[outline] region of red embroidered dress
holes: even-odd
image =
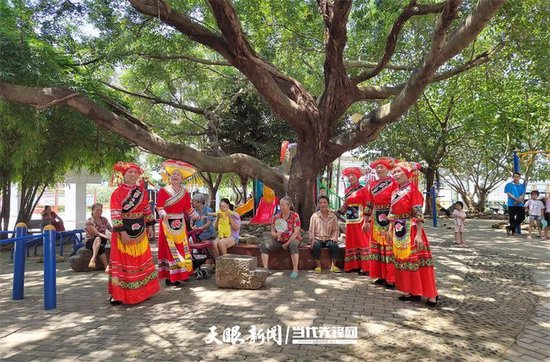
[[[422,238],[424,245],[421,249],[416,246],[417,222],[423,222],[422,207],[424,199],[422,194],[415,185],[408,183],[401,186],[393,192],[391,201],[390,218],[393,224],[393,251],[395,262],[395,285],[397,289],[410,294],[423,296],[427,298],[434,298],[438,295],[436,287],[433,262],[428,240],[422,228]]]
[[[398,188],[398,183],[389,176],[381,180],[370,181],[368,188],[368,201],[365,213],[369,219],[370,226],[368,235],[369,245],[369,274],[371,278],[378,279],[384,279],[389,283],[394,283],[395,279],[394,266],[394,260],[392,246],[392,239],[389,234],[389,226],[390,222],[388,217],[390,209],[391,196],[394,190]]]
[[[159,279],[167,279],[172,282],[187,280],[193,271],[191,256],[189,248],[185,218],[186,213],[189,217],[194,211],[189,193],[182,187],[176,193],[171,185],[163,188],[158,192],[157,199],[157,209],[161,215],[163,210],[167,216],[167,221],[162,221],[160,225],[158,251]]]
[[[367,199],[367,189],[358,184],[351,186],[346,189],[345,197],[346,213],[346,240],[344,270],[347,271],[358,269],[364,271],[368,271],[368,242],[366,233],[363,232],[362,228],[363,214]]]
[[[155,221],[151,211],[146,190],[142,187],[122,184],[111,194],[111,217],[113,225],[113,231],[111,243],[110,266],[108,289],[113,298],[126,304],[135,304],[144,301],[159,291],[160,287],[157,275],[156,267],[153,261],[146,230],[146,226],[153,225]],[[120,236],[120,231],[126,231],[130,239],[129,243],[123,243]]]

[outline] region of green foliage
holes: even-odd
[[[78,112],[62,107],[50,107],[41,109],[0,102],[0,166],[2,177],[11,182],[19,182],[23,189],[40,189],[62,181],[67,170],[85,167],[93,172],[108,171],[114,162],[120,159],[129,159],[132,155],[132,146],[118,136],[97,127],[92,121],[85,118]],[[4,2],[0,4],[0,66],[0,77],[8,81],[28,86],[58,86],[79,88],[78,73],[67,66],[69,58],[35,33],[30,10],[21,5],[13,8]]]
[[[229,108],[222,116],[223,121],[220,128],[220,141],[223,149],[227,154],[242,153],[253,155],[272,166],[276,166],[280,165],[279,155],[282,141],[287,140],[291,142],[295,142],[295,136],[293,131],[287,123],[274,117],[267,106],[255,93],[247,92],[238,95],[229,106]]]

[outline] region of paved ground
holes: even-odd
[[[27,262],[25,300],[11,301],[11,264],[7,252],[0,253],[0,359],[9,361],[62,359],[97,360],[211,360],[215,359],[248,360],[411,360],[421,358],[431,360],[550,360],[550,242],[520,238],[507,238],[502,230],[491,230],[489,221],[469,221],[467,236],[470,246],[463,248],[452,245],[452,232],[444,227],[436,229],[427,228],[436,260],[438,286],[442,299],[437,309],[427,309],[423,303],[405,304],[397,301],[398,292],[375,287],[368,278],[355,275],[303,272],[296,281],[288,280],[288,272],[279,272],[270,277],[267,288],[259,291],[218,290],[213,280],[191,281],[181,288],[164,289],[150,300],[133,307],[112,307],[107,303],[106,276],[101,273],[73,273],[66,262],[58,264],[58,309],[46,313],[43,306],[40,264],[33,260]],[[301,329],[292,327],[323,327],[358,327],[358,337],[355,345],[292,345]],[[281,325],[281,343],[270,341],[230,345],[205,342],[211,326],[216,327],[217,337],[222,342],[224,328],[239,326],[242,338],[248,337],[251,326],[264,330]]]

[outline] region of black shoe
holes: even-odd
[[[122,301],[114,300],[112,296],[111,296],[109,300],[109,303],[114,306],[116,305],[120,305],[123,304]]]
[[[386,283],[385,279],[378,279],[373,283],[376,285],[384,285]]]
[[[417,302],[415,301],[421,301],[421,296],[417,295],[412,295],[408,294],[410,295],[403,295],[398,297],[398,300],[406,302],[409,301]]]
[[[439,296],[436,296],[436,301],[434,302],[427,300],[426,305],[426,306],[430,307],[434,307],[437,306],[439,298]]]
[[[172,282],[167,279],[165,280],[165,284],[168,288],[168,286],[174,286],[176,287],[181,285],[182,284],[178,281],[174,282]]]
[[[386,290],[387,289],[390,290],[394,290],[395,289],[395,285],[393,284],[386,283],[384,286]]]
[[[356,273],[358,273],[358,275],[363,276],[368,276],[369,274],[370,273],[362,270],[360,270]]]
[[[359,269],[352,269],[350,270],[344,272],[346,273],[354,273],[359,271]]]

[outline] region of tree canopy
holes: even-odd
[[[313,208],[312,193],[315,179],[325,166],[345,152],[374,140],[386,126],[406,114],[430,84],[451,78],[489,61],[501,47],[504,28],[499,22],[506,15],[498,12],[504,0],[448,1],[316,1],[280,0],[274,1],[234,0],[187,1],[137,0],[104,2],[89,0],[78,3],[35,1],[23,5],[44,39],[58,50],[70,54],[69,69],[80,69],[83,88],[33,88],[3,78],[0,82],[0,96],[10,101],[44,107],[65,105],[153,153],[190,162],[203,171],[230,172],[262,179],[281,193],[287,193],[297,201],[298,209],[307,215]],[[242,91],[247,95],[252,88],[261,96],[276,119],[286,122],[294,134],[298,149],[289,175],[263,161],[260,154],[226,153],[218,134],[231,104]],[[100,94],[104,97],[122,93],[128,108],[96,102],[90,94]],[[350,120],[353,112],[364,115],[356,124]]]

